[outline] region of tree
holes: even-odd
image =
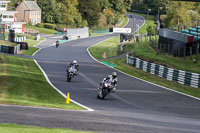
[[[107,9],[108,9],[110,5],[109,0],[101,0],[99,4],[101,9],[102,14],[106,8]]]
[[[60,23],[62,22],[61,17],[61,15],[59,10],[61,5],[60,4],[55,1],[57,0],[47,0],[49,1],[43,0],[38,0],[37,3],[42,10],[42,22],[51,23]]]
[[[184,23],[187,22],[191,21],[191,18],[188,12],[188,9],[192,9],[191,8],[192,5],[188,3],[184,2],[169,2],[167,6],[167,17],[164,21],[166,27],[176,26]]]
[[[82,18],[88,22],[88,26],[90,27],[97,26],[98,24],[98,23],[100,16],[101,11],[100,0],[86,0],[88,1],[82,0],[78,0],[79,3],[78,8],[78,9],[81,14]]]
[[[126,12],[127,9],[130,9],[132,2],[132,0],[109,0],[109,9],[111,9],[111,10],[114,15],[115,16],[111,18],[113,18],[109,23],[113,24],[114,26],[119,20],[119,19],[123,17]]]
[[[23,1],[21,0],[11,0],[11,2],[9,2],[8,9],[9,10],[15,10],[15,8]]]
[[[62,19],[63,23],[68,25],[75,26],[79,26],[77,27],[81,26],[82,22],[83,23],[81,15],[78,10],[77,8],[78,6],[78,1],[76,0],[60,0],[58,1],[62,4],[61,5],[60,11],[62,15]]]

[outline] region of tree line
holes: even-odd
[[[42,10],[42,22],[44,23],[48,23],[63,24],[68,25],[72,27],[80,27],[89,26],[89,27],[109,25],[113,25],[117,24],[122,17],[123,17],[126,12],[130,8],[132,4],[132,0],[37,0],[37,3]],[[14,8],[17,4],[21,2],[23,0],[11,0],[10,4],[10,8]]]
[[[200,19],[200,2],[186,2],[180,1],[162,0],[133,0],[133,5],[132,3],[131,9],[147,12],[148,9],[151,9],[151,13],[154,14],[158,14],[158,9],[159,11],[160,17],[162,21],[163,26],[166,27],[170,27],[179,25],[184,24],[188,22],[195,21],[199,19]],[[163,8],[160,8],[161,7]]]

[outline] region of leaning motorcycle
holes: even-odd
[[[111,81],[107,80],[108,81],[104,81],[104,82],[100,88],[98,88],[98,92],[97,97],[98,99],[102,99],[102,101],[105,97],[106,96],[110,93],[111,93],[111,91],[113,87],[113,84],[112,86]]]
[[[71,80],[74,76],[76,72],[76,70],[72,65],[67,71],[67,82],[70,82]]]

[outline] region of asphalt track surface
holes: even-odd
[[[65,94],[69,91],[72,99],[86,106],[95,110],[94,112],[61,110],[25,107],[11,106],[0,106],[0,123],[15,123],[29,125],[34,125],[48,127],[65,128],[110,133],[179,133],[200,133],[200,101],[196,99],[166,89],[140,80],[126,75],[118,71],[118,88],[116,93],[110,95],[104,100],[100,100],[96,98],[98,85],[104,77],[111,73],[115,70],[97,62],[90,57],[87,51],[87,48],[111,37],[116,36],[115,34],[111,34],[111,35],[89,38],[67,42],[61,45],[57,48],[53,46],[42,49],[35,55],[36,60],[48,76],[53,85]],[[65,70],[68,64],[75,59],[78,61],[80,66],[80,70],[79,75],[70,82],[66,82],[66,74]],[[142,19],[137,16],[130,18],[128,27],[130,26],[134,28],[133,18],[137,17],[138,23],[142,25]]]

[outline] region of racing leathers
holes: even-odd
[[[74,68],[72,69],[74,74],[75,75],[79,74],[76,72],[80,69],[79,68],[78,64],[72,63],[71,62],[67,69],[66,72],[67,70],[67,74],[70,69],[70,68]]]
[[[117,77],[113,77],[113,75],[109,75],[105,78],[104,78],[100,84],[99,89],[101,89],[104,82],[108,80],[111,82],[112,88],[108,88],[110,89],[109,92],[115,92],[116,91],[117,81]]]

